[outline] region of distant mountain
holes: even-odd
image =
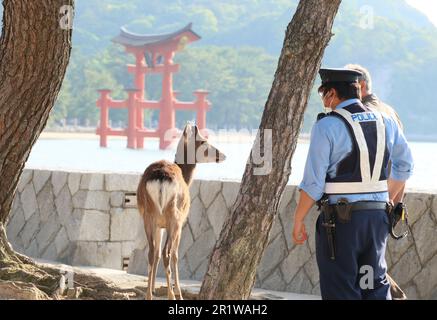
[[[111,38],[118,34],[121,26],[138,33],[160,33],[175,30],[190,22],[194,22],[194,30],[202,36],[202,40],[187,48],[187,54],[182,56],[192,78],[201,83],[214,83],[216,87],[208,88],[215,92],[215,115],[220,115],[220,101],[235,100],[233,95],[243,94],[240,98],[244,103],[243,112],[253,113],[238,125],[256,126],[270,87],[275,68],[275,63],[281,51],[286,28],[297,8],[298,0],[222,0],[218,1],[202,0],[77,0],[73,40],[74,52],[63,95],[55,111],[60,113],[58,118],[72,115],[77,116],[77,110],[81,110],[81,117],[95,118],[94,92],[99,83],[107,83],[121,88],[127,83],[129,75],[125,75],[122,63],[127,59],[119,48],[111,43]],[[434,133],[434,120],[427,115],[435,113],[433,109],[437,70],[437,29],[426,16],[402,0],[343,0],[333,30],[334,35],[325,53],[323,64],[327,66],[342,66],[348,63],[359,63],[369,68],[374,78],[374,92],[397,109],[405,123],[407,134],[429,135]],[[253,68],[253,64],[248,63],[235,69],[235,61],[246,61],[250,54],[257,54],[256,61],[269,61],[256,73],[265,72],[265,83],[260,84],[258,79],[256,90],[263,88],[255,100],[247,93],[255,90],[249,78],[236,82],[234,89],[216,80],[210,82],[208,77],[219,76],[210,74],[205,70],[215,70],[214,59],[220,59],[222,69],[215,71],[232,73],[236,77],[240,74],[251,74],[250,69],[245,72],[240,68]],[[319,98],[314,94],[308,108],[304,130],[308,131],[316,114],[321,108]],[[219,118],[209,117],[209,124],[219,125]],[[187,86],[190,82],[189,75],[182,75]],[[81,84],[89,91],[88,96],[83,95]],[[235,60],[221,59],[220,54],[224,54]],[[205,64],[201,65],[189,59],[199,59]],[[368,21],[373,21],[373,27],[367,28]],[[92,64],[84,71],[84,63]],[[216,48],[223,47],[223,52]]]

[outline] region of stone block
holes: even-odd
[[[37,196],[37,199],[40,216],[41,221],[43,222],[47,221],[49,217],[53,215],[56,212],[54,200],[52,189],[52,187],[50,183],[48,183],[44,185],[44,186],[40,191]]]
[[[285,283],[279,270],[280,269],[277,269],[263,281],[261,285],[261,288],[269,290],[280,291],[284,291],[286,287],[286,283]]]
[[[276,216],[275,217],[272,226],[269,236],[269,240],[268,244],[272,244],[270,243],[273,242],[280,233],[283,233],[283,228],[281,224],[281,222],[278,215]]]
[[[208,220],[205,212],[205,208],[202,202],[201,202],[198,197],[191,203],[188,219],[189,224],[195,240],[200,237],[201,234],[210,228]]]
[[[43,259],[50,261],[58,261],[58,256],[56,250],[55,244],[53,243],[51,243],[39,256]],[[39,247],[39,251],[41,252],[42,251]]]
[[[201,236],[194,243],[186,253],[186,258],[189,264],[190,270],[196,270],[204,261],[209,259],[209,255],[211,254],[215,244],[216,243],[214,231],[213,232],[212,228],[207,231],[203,232]]]
[[[61,190],[67,183],[68,173],[66,172],[53,172],[51,181],[52,183],[54,196],[55,195],[56,197]]]
[[[138,213],[137,209],[127,209],[123,210],[115,209],[111,209],[110,213],[111,219],[111,235],[110,237],[111,241],[136,241],[136,232],[138,229],[138,225],[144,226]]]
[[[17,192],[14,197],[11,210],[11,215],[15,213],[14,212],[18,210],[19,209],[21,209],[21,204],[20,200],[19,193]]]
[[[12,242],[14,242],[20,232],[23,228],[25,224],[24,212],[20,207],[18,210],[14,211],[13,215],[11,217],[8,222],[7,228],[7,232],[8,240]]]
[[[24,254],[29,257],[34,258],[39,258],[38,253],[38,246],[36,241],[32,241],[28,247],[24,250]]]
[[[413,247],[409,250],[408,250],[392,268],[390,271],[390,275],[397,281],[398,285],[402,287],[406,285],[421,269],[421,265],[417,254]]]
[[[227,182],[223,182],[222,194],[226,203],[227,209],[231,209],[237,198],[240,187],[240,183],[238,182],[229,182],[225,181]]]
[[[216,239],[218,239],[224,223],[226,218],[227,218],[228,212],[225,202],[222,195],[220,194],[219,194],[214,201],[210,206],[207,211],[208,218],[216,236]]]
[[[41,189],[42,189],[49,179],[51,175],[51,171],[41,170],[34,170],[33,179],[33,183],[36,195],[37,194],[38,194]]]
[[[109,240],[110,220],[110,216],[106,213],[94,210],[84,210],[82,215],[82,219],[80,223],[79,236],[77,240],[84,241],[105,241]]]
[[[27,248],[30,244],[30,243],[39,229],[40,220],[39,218],[39,214],[36,213],[32,215],[32,217],[25,223],[24,227],[20,233],[21,238],[23,242],[24,248]]]
[[[141,175],[123,174],[105,174],[105,186],[107,191],[119,191],[136,192],[137,187],[141,177]]]
[[[284,212],[286,216],[288,214],[286,213],[291,213],[292,206],[291,203],[293,201],[295,190],[296,188],[293,186],[287,185],[282,195],[282,196],[278,209],[279,212]]]
[[[437,221],[437,196],[435,195],[434,194],[432,201],[431,208],[432,213],[433,211],[435,221]]]
[[[85,173],[87,174],[83,174],[81,180],[80,184],[80,188],[81,190],[102,191],[104,190],[104,174],[94,173]]]
[[[55,205],[57,214],[61,223],[66,224],[67,224],[71,216],[73,209],[73,205],[71,196],[69,188],[65,185],[61,190],[57,196],[55,200]]]
[[[113,207],[119,207],[119,208],[123,207],[125,194],[124,192],[117,191],[115,192],[111,192],[110,197],[110,205]]]
[[[64,251],[67,250],[68,246],[69,246],[70,242],[67,235],[66,229],[63,227],[61,227],[54,240],[56,251],[57,256],[61,256]]]
[[[31,184],[27,184],[20,196],[22,206],[24,214],[25,220],[27,221],[37,210],[37,200],[33,185]]]
[[[25,251],[24,246],[22,239],[18,236],[10,242],[11,244],[11,245],[15,251],[21,253],[21,254],[25,254],[24,251]]]
[[[121,270],[122,266],[121,243],[117,242],[99,242],[97,245],[97,255],[98,261],[100,266],[104,268],[116,269]]]
[[[431,207],[431,200],[432,196],[423,194],[413,193],[407,193],[404,200],[408,208],[409,216],[409,221],[410,225],[414,225],[414,224],[425,212],[430,211]]]
[[[135,250],[135,242],[133,241],[124,241],[122,242],[121,243],[121,253],[123,258],[129,258],[134,250]]]
[[[189,248],[193,245],[194,241],[189,226],[186,224],[183,228],[182,230],[181,239],[179,247],[179,259],[182,259],[185,255]]]
[[[100,191],[91,191],[79,190],[73,197],[73,204],[74,208],[89,209],[94,210],[109,211],[110,207],[110,195],[108,192]]]
[[[437,239],[437,229],[436,225],[431,217],[431,213],[427,212],[421,216],[419,220],[413,225],[412,230],[415,243],[420,260],[423,266],[432,256],[436,255],[437,249],[437,245],[436,247]]]
[[[318,283],[318,284],[314,286],[311,292],[312,295],[321,296],[320,285],[320,283]]]
[[[410,233],[406,238],[398,240],[394,240],[389,236],[387,243],[387,250],[390,256],[391,260],[391,264],[396,263],[411,246],[413,245],[414,241],[413,237]],[[387,263],[389,262],[388,260]]]
[[[404,288],[402,288],[402,289],[407,297],[408,300],[415,300],[419,299],[419,294],[415,285],[413,284],[411,284]]]
[[[304,222],[305,224],[308,236],[308,240],[307,240],[311,254],[316,252],[316,245],[315,241],[316,233],[316,224],[319,214],[319,212],[313,207],[310,211],[305,218]],[[292,230],[289,231],[290,237],[291,237]]]
[[[134,249],[131,254],[130,256],[128,268],[128,269],[127,273],[147,276],[148,274],[148,260],[145,249]]]
[[[75,248],[74,255],[72,261],[72,265],[77,266],[98,266],[97,259],[96,260],[97,252],[97,243],[95,242],[89,242],[79,241],[75,243]]]
[[[135,234],[135,249],[143,249],[147,247],[148,245],[145,230],[144,225],[143,223],[139,223],[137,226]],[[138,218],[141,219],[141,218],[142,217]]]
[[[80,239],[81,228],[83,216],[83,209],[74,209],[68,219],[63,224],[63,225],[67,232],[67,235],[70,241],[76,241]]]
[[[206,259],[204,260],[203,260],[199,267],[194,271],[192,275],[192,279],[198,281],[202,281],[207,271],[209,260],[210,259]]]
[[[69,173],[68,178],[68,187],[70,191],[70,194],[73,195],[79,190],[80,186],[81,179],[82,175],[81,173],[73,172],[74,173]]]
[[[270,245],[268,245],[265,251],[257,270],[257,273],[261,281],[264,282],[265,278],[270,275],[273,271],[284,259],[286,257],[287,251],[285,240],[281,233]]]
[[[310,280],[306,274],[303,268],[302,268],[291,281],[287,286],[285,290],[289,292],[307,294],[312,294],[313,286]]]
[[[424,267],[420,272],[414,279],[414,283],[415,283],[421,299],[432,299],[434,294],[437,293],[437,255],[435,255]]]
[[[16,190],[21,193],[27,185],[31,182],[33,175],[33,170],[25,169],[23,171],[18,184],[18,189]]]
[[[201,182],[200,180],[193,180],[191,184],[189,189],[191,200],[192,200],[198,196],[199,195],[199,191]]]
[[[179,260],[178,266],[179,272],[179,276],[180,280],[192,280],[193,278],[191,270],[189,269],[189,265],[187,259],[183,258]]]
[[[283,227],[283,232],[285,236],[288,250],[290,250],[294,247],[294,243],[292,239],[292,230],[294,222],[294,213],[296,205],[296,203],[293,198],[287,206],[280,210],[279,213],[278,218],[280,219],[282,227]]]
[[[94,266],[113,269],[121,270],[122,266],[121,243],[117,242],[96,242],[80,241],[76,243],[76,249],[74,253],[73,261],[73,265],[80,266],[80,265],[87,266]]]
[[[288,255],[284,260],[280,266],[282,274],[284,275],[284,279],[287,284],[296,276],[299,271],[311,258],[311,254],[309,249],[306,244],[304,245],[295,246],[295,247]]]
[[[313,254],[309,260],[304,266],[304,269],[306,274],[310,280],[313,285],[316,285],[319,281],[319,271],[315,254]]]
[[[52,242],[59,231],[61,227],[61,226],[57,220],[58,219],[50,219],[48,220],[40,223],[40,228],[36,236],[36,241],[37,241],[40,254],[42,254],[51,243]]]
[[[221,191],[222,187],[222,183],[219,181],[209,181],[203,180],[201,181],[200,190],[200,199],[204,205],[205,209],[206,207],[207,209],[214,200],[219,192]]]

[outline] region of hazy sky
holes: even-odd
[[[407,0],[408,3],[416,8],[426,14],[431,21],[437,26],[437,1],[435,0]]]

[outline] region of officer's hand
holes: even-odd
[[[295,222],[292,235],[294,243],[298,245],[304,244],[304,243],[308,238],[308,234],[307,236],[305,225],[304,223],[299,221],[295,221]]]

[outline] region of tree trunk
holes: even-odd
[[[309,96],[325,50],[331,37],[331,31],[335,16],[338,10],[341,0],[301,0],[291,23],[288,26],[273,85],[261,120],[260,131],[247,164],[237,199],[225,223],[210,259],[209,266],[201,287],[200,299],[248,299],[255,281],[256,270],[268,241],[270,231],[282,194],[290,176],[292,156],[295,150]],[[266,175],[254,175],[255,166],[253,157],[260,145],[261,152],[272,152],[271,171]],[[265,129],[272,129],[271,150],[263,150]]]
[[[5,229],[19,179],[32,147],[45,126],[62,84],[71,53],[71,40],[72,30],[65,27],[65,12],[60,12],[66,5],[73,9],[74,0],[49,0],[39,1],[3,0],[4,11],[2,36],[0,42],[0,206],[0,280],[36,282],[38,287],[51,294],[55,287],[56,277],[34,265],[30,260],[14,252],[7,241]]]

